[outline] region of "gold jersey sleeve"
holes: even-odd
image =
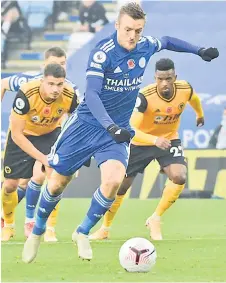
[[[176,81],[174,84],[174,90],[173,95],[170,99],[166,99],[159,94],[156,84],[152,84],[145,87],[140,91],[140,94],[143,98],[139,100],[143,102],[143,106],[145,103],[145,108],[140,105],[140,109],[139,111],[143,112],[143,118],[139,125],[138,129],[144,133],[152,135],[158,137],[164,137],[171,140],[176,139],[179,137],[178,131],[180,123],[180,117],[185,108],[186,104],[191,98],[193,93],[193,89],[189,83],[185,81]],[[140,139],[136,141],[136,134],[135,137],[132,141],[133,144],[140,145],[148,145],[140,140]],[[133,127],[133,115],[131,121]]]
[[[54,101],[49,103],[43,99],[40,93],[41,80],[34,80],[29,82],[22,85],[14,101],[13,106],[11,113],[15,117],[26,121],[24,132],[25,135],[32,135],[37,136],[44,135],[51,132],[55,129],[60,126],[60,121],[62,117],[65,113],[70,113],[74,111],[78,104],[78,100],[73,88],[70,84],[66,83],[65,82],[63,90],[60,96]]]

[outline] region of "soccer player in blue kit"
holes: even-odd
[[[79,257],[88,260],[92,259],[92,250],[89,242],[88,235],[91,230],[111,206],[113,202],[118,189],[125,175],[128,162],[130,141],[134,134],[129,122],[136,100],[145,69],[150,58],[153,54],[163,49],[167,49],[172,51],[192,53],[198,55],[205,61],[210,61],[219,55],[217,48],[204,48],[192,45],[184,41],[166,36],[159,39],[151,37],[141,37],[145,22],[145,13],[137,3],[128,3],[120,9],[119,15],[116,25],[116,32],[109,37],[99,42],[90,55],[87,70],[87,82],[84,100],[68,120],[51,151],[48,157],[49,165],[54,169],[46,187],[42,193],[36,218],[36,222],[32,233],[25,243],[22,255],[22,260],[27,263],[33,262],[37,254],[42,235],[45,231],[46,221],[50,213],[62,197],[62,193],[74,174],[90,157],[94,156],[101,171],[101,186],[94,192],[89,210],[83,221],[72,234],[72,240],[77,243]]]

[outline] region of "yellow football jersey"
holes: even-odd
[[[138,128],[141,131],[148,134],[159,137],[164,137],[170,140],[177,139],[179,135],[178,134],[178,130],[180,123],[180,117],[187,103],[191,98],[193,94],[193,89],[189,83],[185,81],[175,81],[174,86],[174,91],[173,95],[170,99],[166,99],[160,95],[157,89],[157,85],[153,84],[149,85],[141,90],[138,98],[136,106],[136,110],[143,113],[143,119]],[[143,143],[142,144],[142,140],[136,140],[136,135],[132,142],[133,144],[138,145],[148,145]],[[131,125],[135,124],[134,118],[136,116],[132,114],[131,121]]]
[[[24,84],[23,84],[18,92],[13,104],[13,108],[10,114],[17,118],[26,120],[26,126],[25,124],[24,134],[27,135],[40,136],[52,132],[55,128],[59,126],[61,117],[66,113],[70,113],[74,111],[78,104],[78,100],[73,88],[70,84],[66,83],[65,82],[63,90],[61,94],[55,101],[51,102],[47,102],[41,97],[40,92],[41,80],[37,79]]]

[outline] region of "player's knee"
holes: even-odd
[[[36,183],[36,184],[41,185],[44,183],[45,179],[45,174],[41,173],[39,174],[35,174],[32,178],[31,180]]]
[[[124,178],[124,179],[119,188],[117,194],[120,195],[125,195],[132,184],[132,183],[134,179],[134,177],[128,177]]]
[[[19,184],[20,185],[18,185],[21,189],[26,190],[29,180],[30,179],[20,179]]]
[[[105,196],[111,198],[112,196],[113,198],[116,193],[122,181],[121,179],[117,178],[110,178],[104,182],[102,182],[101,186],[103,189],[105,193]]]
[[[48,183],[48,188],[49,192],[53,195],[57,195],[63,192],[65,188],[70,181],[72,177],[65,177],[64,175],[64,178],[50,178],[50,179]]]
[[[6,193],[11,193],[15,191],[16,191],[16,190],[18,186],[19,181],[18,180],[10,179],[5,179],[3,185],[4,189]]]
[[[181,185],[185,184],[186,180],[186,173],[184,172],[175,172],[171,178],[172,181],[176,184]]]

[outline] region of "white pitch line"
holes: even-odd
[[[164,239],[163,242],[172,241],[187,241],[200,240],[204,241],[209,240],[225,240],[226,242],[226,238],[189,238],[183,239],[179,238],[177,239],[173,238],[175,239]],[[123,243],[129,239],[125,239],[123,240],[100,240],[92,241],[92,240],[89,242],[93,243],[97,242],[98,243],[115,243],[113,242]],[[10,241],[8,242],[1,242],[2,246],[7,245],[22,245],[26,242],[16,241]],[[71,241],[58,241],[60,242],[48,243],[44,243],[43,241],[43,244],[49,244],[53,245],[58,244],[73,244],[73,242]],[[152,241],[155,242],[157,241]]]

